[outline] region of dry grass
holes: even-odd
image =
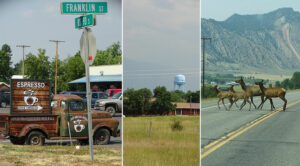
[[[70,166],[68,165],[77,166],[108,166],[112,166],[121,165],[122,158],[121,155],[121,149],[116,149],[118,148],[113,149],[94,147],[94,161],[90,161],[89,150],[88,146],[81,147],[79,150],[76,150],[74,146],[73,147],[67,146],[57,146],[59,145],[51,146],[36,146],[6,145],[0,144],[0,166],[4,165],[11,166],[9,165],[16,166]]]
[[[148,166],[180,166],[184,165],[193,166],[198,166],[200,161],[200,127],[199,116],[182,116],[184,117],[136,117],[124,118],[124,132],[123,136],[124,142],[123,151],[123,156],[124,166],[141,166],[139,165]],[[182,131],[172,131],[171,126],[174,118],[178,118],[182,123],[183,127]],[[149,131],[150,121],[152,121],[152,130],[151,137],[149,137]]]

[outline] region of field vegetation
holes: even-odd
[[[68,165],[77,166],[102,166],[111,166],[122,165],[121,148],[94,148],[94,161],[90,161],[89,149],[88,146],[82,146],[78,151],[75,147],[54,145],[48,146],[32,146],[0,144],[0,165],[11,166],[70,166]]]
[[[200,158],[200,127],[199,116],[182,116],[178,117],[172,116],[155,116],[151,117],[127,117],[123,119],[124,126],[123,143],[123,166],[139,166],[141,165],[146,166],[181,166],[185,165],[190,166],[199,166]],[[152,123],[151,136],[149,132],[150,128],[150,122]],[[175,126],[176,129],[171,130]]]

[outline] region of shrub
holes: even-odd
[[[173,121],[171,125],[172,132],[173,131],[181,131],[183,128],[183,126],[180,120],[176,119],[173,119]]]

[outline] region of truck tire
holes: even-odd
[[[109,143],[110,141],[110,134],[109,130],[105,129],[106,128],[102,128],[98,130],[97,131],[94,136],[94,144],[99,145],[105,145]]]
[[[105,110],[111,114],[111,116],[114,116],[116,112],[116,109],[112,106],[108,106]]]
[[[1,107],[5,108],[7,106],[6,102],[1,102]]]
[[[15,145],[24,145],[25,141],[25,137],[17,138],[19,137],[10,137],[10,142]]]
[[[44,134],[38,131],[32,131],[32,133],[31,131],[27,137],[26,142],[27,145],[44,145],[45,141],[45,137]]]

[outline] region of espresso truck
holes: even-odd
[[[25,80],[11,80],[11,106],[10,113],[4,114],[0,114],[0,135],[9,136],[10,141],[14,144],[23,145],[23,144],[34,145],[42,145],[45,143],[45,139],[54,140],[61,140],[76,139],[81,143],[88,143],[88,123],[87,110],[83,99],[76,95],[67,95],[61,94],[51,97],[50,92],[51,86],[49,81],[33,80]],[[111,117],[110,113],[102,111],[92,111],[92,129],[94,144],[109,144],[111,135],[115,137],[120,136],[120,132],[118,129],[119,122]]]

